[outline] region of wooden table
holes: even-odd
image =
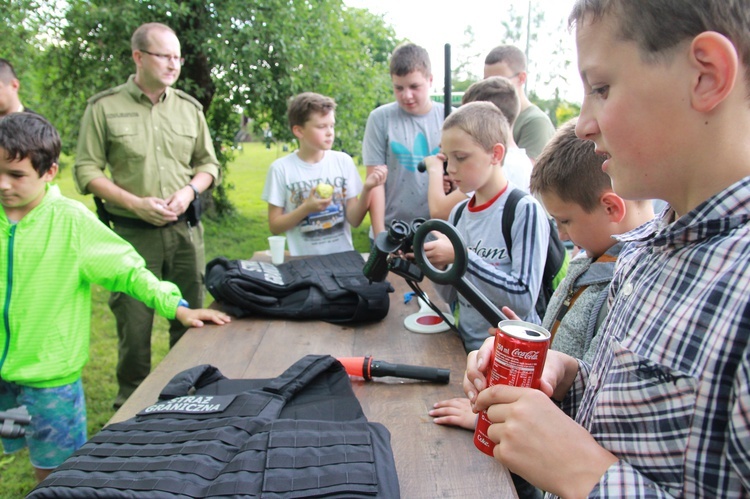
[[[422,334],[412,333],[403,327],[404,318],[418,310],[416,298],[404,305],[404,293],[410,290],[402,278],[389,273],[388,278],[396,291],[390,295],[390,309],[387,318],[378,323],[349,327],[314,321],[297,322],[274,319],[235,319],[230,325],[190,329],[109,422],[130,418],[138,411],[156,401],[158,393],[174,375],[189,367],[206,363],[214,365],[228,378],[268,378],[278,376],[288,367],[306,354],[329,354],[335,357],[372,355],[374,359],[388,362],[449,368],[451,372],[450,384],[437,384],[382,376],[369,382],[353,377],[353,387],[368,419],[385,425],[389,430],[403,498],[466,497],[516,498],[516,494],[507,470],[474,447],[470,431],[433,424],[428,412],[435,401],[462,395],[461,381],[465,366],[465,353],[456,333]],[[434,302],[440,301],[426,279],[421,285]],[[257,252],[253,259],[269,261],[264,252]]]

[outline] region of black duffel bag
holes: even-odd
[[[237,318],[256,315],[294,319],[316,319],[334,323],[379,321],[387,315],[389,308],[389,293],[394,290],[387,281],[370,283],[363,273],[364,260],[360,254],[354,251],[307,257],[290,261],[279,265],[251,260],[230,260],[220,257],[208,262],[206,269],[206,287],[223,310]]]

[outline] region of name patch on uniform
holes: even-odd
[[[184,414],[206,414],[223,412],[231,403],[234,399],[236,395],[210,396],[185,396],[159,402],[144,409],[137,414],[139,416],[153,414],[175,413]]]

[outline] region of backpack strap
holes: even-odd
[[[515,219],[516,208],[519,201],[526,195],[522,190],[514,188],[510,193],[503,208],[502,221],[502,231],[509,257],[512,261],[512,240],[511,233],[512,225]]]
[[[458,225],[457,224],[462,215],[470,200],[471,199],[467,199],[459,204],[456,210],[452,224],[454,227]]]
[[[563,302],[563,304],[559,310],[554,322],[550,330],[550,336],[551,334],[550,343],[551,343],[560,325],[563,318],[575,302],[588,287],[588,285],[583,285],[574,292],[570,292]]]
[[[518,203],[526,194],[520,189],[514,188],[509,195],[504,206],[502,218],[502,232],[508,252],[508,256],[512,259],[511,252],[512,243],[511,232],[512,226],[515,216],[516,207]],[[453,222],[453,225],[456,226],[463,212],[467,206],[470,200],[467,200],[459,204],[456,210]]]

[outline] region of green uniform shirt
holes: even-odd
[[[555,128],[550,119],[540,108],[533,104],[519,114],[513,126],[513,137],[519,148],[523,148],[528,156],[532,158],[537,158],[541,153],[544,147],[555,133]]]
[[[118,186],[140,197],[150,196],[165,199],[188,184],[192,177],[199,172],[207,172],[218,180],[220,171],[201,104],[182,91],[168,87],[158,103],[154,104],[136,85],[132,74],[126,83],[96,95],[90,99],[82,120],[77,149],[74,176],[78,190],[83,194],[88,193],[87,186],[92,180],[105,176],[104,169],[108,169],[111,180]],[[107,209],[117,215],[134,217],[133,213],[110,204]]]

